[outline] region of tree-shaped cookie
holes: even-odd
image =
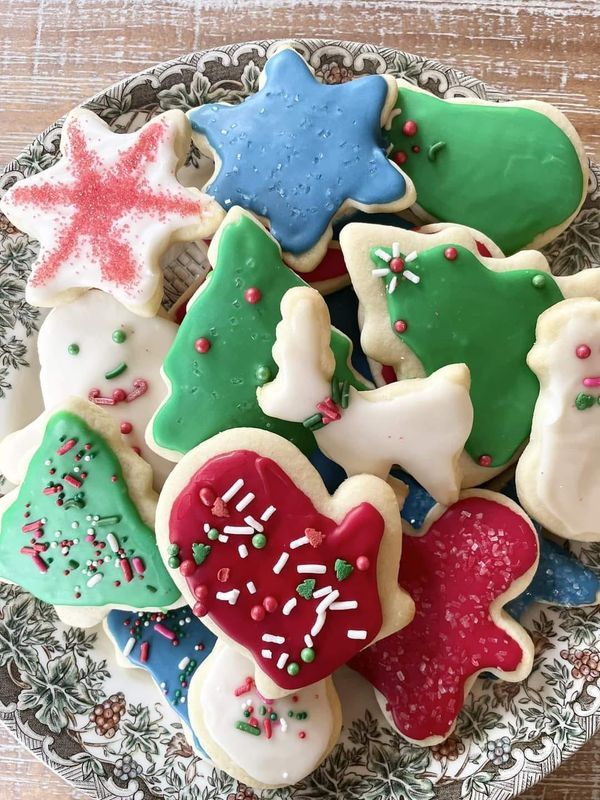
[[[467,694],[479,673],[489,670],[506,680],[520,681],[530,672],[533,659],[533,645],[526,632],[503,611],[504,604],[526,588],[536,570],[538,559],[538,541],[534,526],[517,504],[502,495],[486,491],[469,491],[450,507],[436,506],[428,516],[423,531],[404,538],[399,580],[408,590],[415,602],[415,617],[407,627],[369,647],[351,660],[350,665],[375,686],[382,709],[395,729],[405,738],[423,745],[434,745],[450,735]]]
[[[134,133],[114,134],[103,120],[87,109],[77,108],[70,113],[64,123],[61,141],[61,159],[54,166],[14,184],[0,201],[0,208],[14,225],[39,241],[40,251],[27,282],[26,299],[33,305],[52,306],[68,301],[90,288],[99,288],[112,294],[120,302],[142,316],[154,316],[162,300],[162,273],[158,260],[172,241],[189,240],[214,233],[222,217],[222,212],[212,198],[196,189],[182,186],[174,175],[189,152],[190,126],[183,112],[172,110],[158,116]]]
[[[150,447],[171,460],[176,460],[198,444],[223,430],[239,426],[263,428],[284,436],[306,452],[315,449],[314,436],[299,423],[289,423],[265,417],[256,400],[256,388],[274,377],[277,369],[271,353],[283,295],[289,288],[307,285],[282,262],[279,246],[254,217],[237,208],[230,211],[210,246],[209,255],[213,270],[191,299],[175,340],[163,363],[163,373],[170,391],[148,427],[147,437]],[[331,344],[336,357],[336,378],[359,388],[366,386],[347,365],[351,345],[346,336],[332,330]]]
[[[237,105],[221,103],[204,104],[188,112],[197,145],[201,151],[215,159],[215,175],[204,188],[226,211],[237,205],[267,219],[274,236],[280,243],[287,262],[303,272],[309,272],[321,261],[332,235],[332,220],[352,208],[375,211],[398,211],[411,206],[415,197],[413,187],[396,165],[387,158],[381,127],[386,123],[397,94],[395,80],[387,75],[371,75],[345,84],[321,85],[303,58],[291,48],[283,48],[268,59],[260,80],[260,90]]]
[[[592,298],[578,298],[565,301],[548,310],[538,321],[535,344],[526,360],[540,382],[540,391],[534,414],[530,441],[517,467],[517,488],[519,499],[530,513],[552,532],[565,538],[592,541],[600,541],[600,496],[599,492],[600,460],[600,302]]]
[[[397,501],[392,489],[383,481],[368,474],[347,479],[331,497],[313,467],[293,445],[272,433],[247,428],[226,431],[188,453],[174,468],[161,494],[157,514],[157,542],[174,578],[195,612],[208,627],[252,657],[257,666],[256,680],[260,691],[267,697],[279,696],[325,678],[373,640],[405,625],[412,616],[412,603],[396,583],[401,536]]]
[[[441,99],[400,79],[396,106],[387,131],[394,159],[413,180],[417,193],[417,213],[422,210],[426,218],[468,225],[487,234],[509,255],[526,247],[539,247],[553,239],[571,222],[585,198],[588,172],[588,162],[576,131],[564,115],[551,105],[535,101],[500,103],[470,98]]]
[[[151,469],[121,439],[117,427],[105,412],[85,401],[72,398],[60,408],[41,416],[22,485],[0,501],[0,577],[23,587],[40,599],[56,606],[72,606],[75,613],[69,617],[83,627],[97,622],[97,616],[113,607],[134,609],[159,608],[173,604],[180,596],[162,562],[155,542],[153,527],[156,497],[151,488]]]
[[[361,342],[366,353],[380,363],[391,365],[399,378],[422,377],[450,363],[464,363],[470,368],[474,423],[466,448],[470,460],[465,465],[465,486],[484,481],[515,459],[529,434],[538,388],[537,379],[526,364],[527,354],[535,339],[535,325],[540,314],[569,294],[598,294],[600,286],[599,270],[587,270],[575,276],[552,277],[546,259],[537,251],[524,251],[506,259],[481,256],[471,233],[460,227],[446,227],[433,235],[369,225],[348,225],[339,237],[354,287],[365,313]]]
[[[279,369],[275,379],[257,390],[258,401],[263,411],[270,416],[302,423],[313,431],[318,445],[324,454],[342,466],[348,475],[369,473],[386,479],[393,464],[400,464],[424,484],[440,502],[449,503],[458,497],[461,477],[458,471],[458,461],[471,428],[473,417],[469,393],[469,371],[462,363],[448,366],[426,379],[398,382],[374,390],[359,392],[353,387],[338,383],[334,377],[335,361],[330,345],[330,318],[326,303],[315,289],[299,287],[288,291],[281,302],[282,321],[277,326],[273,357]]]

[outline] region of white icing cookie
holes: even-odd
[[[190,720],[193,728],[215,765],[242,782],[258,788],[270,788],[296,784],[319,766],[337,741],[341,727],[341,707],[331,679],[322,680],[293,694],[277,700],[264,699],[255,686],[253,663],[234,648],[218,646],[199,669],[192,679],[188,694]]]

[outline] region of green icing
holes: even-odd
[[[385,293],[391,324],[402,319],[408,327],[398,338],[419,358],[427,375],[444,366],[454,363],[466,363],[471,373],[471,397],[474,408],[474,425],[465,449],[476,462],[483,456],[491,456],[491,466],[500,466],[508,462],[529,434],[534,407],[539,390],[538,380],[526,364],[526,356],[535,341],[535,331],[538,315],[564,298],[552,276],[531,269],[497,272],[487,269],[471,251],[456,244],[457,258],[449,261],[443,254],[448,245],[441,245],[420,253],[410,264],[410,270],[421,279],[417,285],[406,279],[399,280],[393,294]],[[387,265],[374,254],[374,247],[370,258],[379,269]],[[387,288],[394,276],[390,273],[383,278]],[[543,283],[533,281],[537,275],[545,275]]]
[[[583,173],[576,150],[567,135],[548,116],[530,109],[492,103],[484,105],[448,102],[429,94],[401,87],[396,107],[401,111],[393,120],[389,134],[394,154],[402,150],[407,156],[401,167],[415,183],[418,204],[436,219],[468,225],[488,235],[508,254],[514,253],[534,240],[537,235],[563,222],[578,208],[583,192]],[[401,129],[408,119],[417,122],[417,133],[412,136],[405,135]],[[417,154],[412,151],[413,146],[421,148]]]
[[[224,227],[220,237],[217,261],[208,283],[187,311],[173,344],[164,361],[163,369],[171,384],[171,393],[157,412],[153,424],[153,436],[159,446],[184,454],[201,442],[226,429],[245,426],[269,430],[288,439],[307,454],[317,448],[312,433],[299,424],[268,417],[262,413],[256,399],[256,390],[268,376],[274,377],[278,370],[271,353],[275,338],[275,328],[281,318],[280,303],[287,289],[307,285],[282,262],[277,245],[261,226],[245,215]],[[341,332],[332,331],[331,346],[336,358],[336,377],[360,389],[364,388],[347,364],[352,344]],[[248,303],[243,294],[250,288],[258,288],[261,294],[260,302]],[[195,342],[203,336],[210,341],[210,349],[204,353],[197,353]]]
[[[130,497],[119,460],[104,439],[81,418],[70,412],[58,412],[49,419],[41,444],[31,460],[15,501],[4,512],[0,524],[0,574],[46,602],[59,605],[82,606],[122,605],[137,608],[167,606],[181,596],[162,563],[153,532],[144,522]],[[21,550],[39,547],[35,556]],[[62,454],[58,452],[72,441],[76,442]],[[52,491],[58,484],[62,489]]]

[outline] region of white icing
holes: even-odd
[[[164,385],[160,377],[160,367],[176,335],[177,324],[162,318],[142,318],[126,309],[109,295],[95,289],[82,295],[73,302],[53,308],[41,327],[38,339],[38,349],[41,367],[40,379],[44,403],[47,409],[60,404],[69,396],[78,396],[87,399],[91,389],[98,388],[102,396],[110,396],[116,388],[131,389],[134,379],[144,379],[148,386],[146,393],[131,402],[102,406],[118,424],[129,421],[133,427],[132,432],[122,436],[128,445],[139,447],[142,457],[153,467],[155,488],[160,490],[173,465],[150,450],[144,441],[144,431],[152,415],[164,397]],[[122,362],[127,363],[127,369],[118,377],[108,380],[103,376]],[[121,344],[113,342],[112,335],[115,330],[122,330],[128,338]],[[79,354],[69,355],[68,348],[73,342],[79,346]]]
[[[237,698],[233,692],[255,673],[253,663],[234,648],[224,647],[214,651],[206,662],[207,668],[201,675],[201,688],[198,693],[193,680],[190,689],[190,703],[201,703],[205,726],[210,736],[232,761],[257,781],[268,785],[295,784],[316,768],[326,754],[334,729],[334,716],[328,700],[325,681],[321,681],[297,692],[293,696],[299,698],[294,702],[291,695],[272,702],[272,710],[278,714],[278,720],[272,722],[272,738],[268,740],[263,730],[258,737],[235,728],[236,721],[249,721],[243,714],[243,704],[248,703],[254,708],[253,715],[262,726],[262,719],[258,712],[259,707],[266,704],[255,688]],[[309,713],[305,720],[288,717],[288,711]],[[306,733],[305,738],[298,737],[301,730]],[[280,719],[286,724],[281,726]]]
[[[447,504],[457,499],[460,483],[457,461],[471,430],[473,414],[468,388],[468,371],[465,365],[450,365],[425,378],[401,381],[379,389],[360,392],[350,386],[348,407],[341,410],[341,418],[326,425],[314,433],[320,449],[350,475],[368,473],[386,479],[393,464],[398,464],[415,477],[438,502]],[[273,357],[280,369],[275,380],[257,390],[258,402],[266,415],[300,423],[317,412],[317,404],[331,395],[331,384],[335,363],[329,346],[330,322],[326,304],[316,291],[304,287],[288,290],[281,303],[282,319],[277,328]]]

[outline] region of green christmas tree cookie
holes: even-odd
[[[452,222],[470,226],[488,235],[507,255],[527,247],[538,247],[550,241],[570,223],[585,198],[588,171],[587,160],[577,133],[562,113],[549,104],[533,101],[502,104],[474,99],[441,99],[399,80],[398,100],[388,133],[394,159],[415,183],[418,204],[429,216],[443,222]]]
[[[176,460],[201,442],[226,429],[237,427],[251,427],[269,430],[286,438],[307,454],[316,449],[313,434],[302,425],[264,416],[256,400],[256,388],[273,379],[278,370],[271,353],[275,338],[275,329],[281,318],[280,303],[288,288],[307,285],[282,262],[280,247],[255,218],[237,207],[230,211],[211,245],[208,256],[214,268],[209,277],[192,298],[175,340],[163,363],[163,374],[169,387],[169,393],[149,424],[147,434],[149,445],[164,457]],[[348,361],[352,346],[350,340],[337,330],[332,330],[331,346],[336,358],[336,379],[359,388],[366,388],[349,366]]]
[[[161,560],[153,530],[156,496],[151,488],[151,469],[121,442],[117,427],[105,412],[84,401],[72,399],[60,410],[40,418],[33,454],[28,462],[21,486],[3,498],[0,504],[0,577],[19,585],[41,600],[59,606],[73,606],[78,624],[85,626],[97,622],[97,614],[87,615],[91,607],[137,609],[165,607],[177,601],[180,595]],[[7,439],[2,446],[2,457],[6,459],[11,449]]]

